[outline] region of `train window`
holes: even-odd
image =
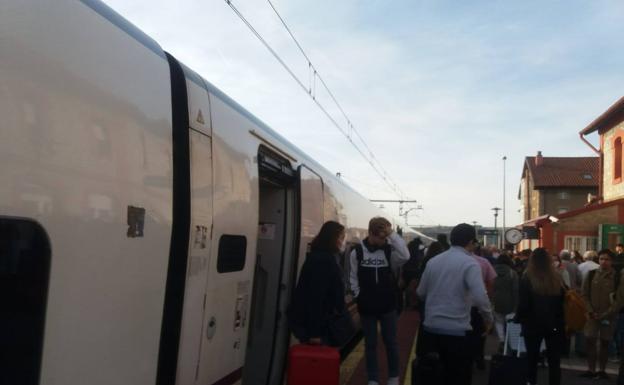
[[[2,347],[0,354],[0,377],[11,384],[38,384],[41,359],[51,254],[48,238],[42,227],[34,221],[16,218],[0,217],[0,339]]]
[[[247,244],[246,237],[241,235],[225,235],[225,234],[220,237],[219,243],[217,265],[217,271],[220,273],[239,271],[243,269],[245,264],[246,248]]]

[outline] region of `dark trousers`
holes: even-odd
[[[527,351],[528,372],[528,376],[527,380],[532,384],[537,384],[537,368],[540,352],[539,352],[542,339],[545,340],[549,374],[549,385],[561,385],[561,375],[560,362],[562,346],[565,340],[565,338],[560,331],[553,331],[545,333],[526,333],[524,337]]]
[[[562,341],[562,343],[561,354],[567,357],[568,356],[569,356],[571,348],[571,338],[567,337],[564,337]]]
[[[472,354],[470,348],[470,342],[468,336],[453,336],[436,334],[423,330],[422,335],[422,341],[418,341],[421,346],[423,355],[430,353],[438,353],[444,372],[444,383],[439,385],[470,385],[472,377]]]
[[[624,313],[620,313],[618,316],[617,320],[617,324],[615,333],[614,338],[617,350],[617,354],[621,356],[623,356],[624,350]]]

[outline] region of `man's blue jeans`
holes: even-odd
[[[397,339],[397,320],[398,318],[396,310],[385,314],[373,316],[367,315],[362,315],[361,318],[365,341],[366,365],[368,377],[368,381],[379,381],[379,369],[377,359],[377,322],[379,321],[381,328],[381,333],[384,343],[386,351],[388,366],[388,377],[399,377],[399,359]]]

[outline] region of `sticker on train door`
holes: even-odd
[[[240,329],[242,326],[243,303],[243,296],[240,295],[237,297],[235,309],[234,328],[235,331]]]
[[[128,205],[127,210],[127,222],[128,228],[126,233],[127,237],[132,238],[143,237],[144,235],[145,212],[146,212],[145,208]]]
[[[193,248],[205,249],[207,244],[207,238],[208,230],[207,226],[196,225],[195,230]]]
[[[235,307],[234,322],[233,328],[235,332],[240,329],[245,327],[247,319],[247,312],[249,293],[249,281],[245,281],[243,282],[239,282],[237,286],[237,294]]]

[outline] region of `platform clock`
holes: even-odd
[[[523,234],[519,229],[513,228],[507,229],[504,235],[506,242],[507,242],[514,245],[520,243],[520,242],[523,238]]]

